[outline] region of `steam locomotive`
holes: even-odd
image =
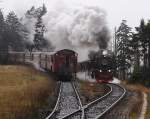
[[[74,77],[76,76],[77,66],[77,59],[78,55],[75,51],[67,49],[63,49],[56,52],[35,52],[28,54],[30,53],[18,52],[11,52],[9,53],[9,57],[8,59],[12,62],[23,62],[27,63],[29,62],[33,63],[37,65],[41,68],[52,72],[59,78],[56,78],[63,81],[67,81],[70,80]]]
[[[108,51],[110,53],[104,54],[103,55],[103,50],[98,52],[90,59],[92,60],[86,61],[85,61],[81,63],[80,64],[82,70],[87,70],[93,79],[94,79],[99,83],[107,83],[113,80],[113,76],[115,69],[116,66],[114,65],[116,64],[115,61],[113,54]]]

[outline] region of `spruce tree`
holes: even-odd
[[[126,23],[126,20],[123,20],[121,24],[116,33],[117,47],[117,55],[116,53],[117,57],[116,55],[117,59],[117,67],[119,71],[120,80],[121,79],[126,79],[126,78],[128,71],[129,66],[130,68],[131,62],[131,51],[129,47],[130,42],[132,38],[132,34],[131,29]]]
[[[148,65],[147,66],[150,70],[150,21],[148,21],[148,22],[145,29],[146,29],[145,33],[146,31],[146,40],[147,54],[147,63]]]
[[[48,43],[48,41],[44,38],[44,34],[46,31],[45,25],[44,24],[42,20],[43,15],[45,15],[47,11],[45,6],[43,3],[43,7],[38,8],[36,11],[37,17],[37,21],[35,25],[35,29],[34,40],[35,48],[38,50],[42,50],[42,49],[47,47]]]
[[[147,78],[150,77],[149,70],[150,70],[149,65],[149,61],[150,57],[149,52],[150,54],[150,43],[149,45],[150,41],[150,23],[145,23],[144,19],[142,19],[139,26],[137,28],[136,26],[136,31],[133,36],[133,38],[131,44],[134,56],[134,58],[135,60],[133,73],[131,78],[132,80],[130,81],[134,82],[138,82],[144,84],[146,86],[150,86],[150,80]]]
[[[44,37],[45,27],[42,21],[42,18],[40,17],[39,16],[36,24],[35,27],[34,43],[37,50],[40,50],[44,47],[45,43],[46,42]]]
[[[139,27],[136,28],[138,29],[136,29],[139,36],[140,44],[142,51],[142,55],[143,59],[144,69],[146,69],[147,65],[147,40],[146,29],[146,25],[144,19],[142,19]]]
[[[11,50],[22,51],[24,48],[24,35],[23,37],[22,32],[23,28],[22,30],[22,25],[19,20],[17,16],[14,12],[10,12],[7,16],[6,21],[6,29],[7,33],[5,33],[7,41],[8,41],[8,45]]]
[[[4,38],[6,38],[5,35],[6,31],[5,26],[5,22],[3,14],[1,10],[0,11],[0,64],[3,64],[7,62],[8,57],[7,52],[8,54],[8,44],[7,39]]]
[[[140,46],[140,41],[139,34],[138,33],[134,33],[133,36],[132,41],[131,39],[130,45],[132,49],[130,50],[132,50],[132,54],[134,62],[134,66],[136,67],[136,70],[139,70],[140,66],[140,60],[142,53],[141,55]]]
[[[0,51],[2,52],[6,51],[6,53],[8,49],[7,45],[7,41],[6,41],[4,36],[5,34],[5,22],[3,14],[1,10],[0,11]]]

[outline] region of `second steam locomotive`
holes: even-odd
[[[111,52],[107,50],[107,53],[103,53],[105,52],[104,50],[100,50],[100,51],[96,53],[92,56],[90,60],[86,61],[80,63],[80,67],[82,71],[86,71],[85,70],[89,72],[88,74],[90,75],[92,79],[94,79],[99,83],[107,83],[113,80],[113,76],[115,69],[115,60],[113,55],[112,52]]]

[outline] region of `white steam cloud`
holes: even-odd
[[[38,21],[33,17],[28,18],[30,17],[25,17],[23,18],[22,18],[21,22],[26,28],[29,33],[28,36],[29,34],[28,39],[27,43],[28,42],[30,43],[33,44],[34,37],[35,31],[35,27],[34,29],[35,25],[35,23]]]
[[[61,4],[61,5],[57,6],[52,10],[47,13],[43,18],[46,28],[47,26],[47,31],[45,35],[46,39],[47,39],[57,48],[54,50],[58,50],[66,48],[72,49],[76,51],[79,55],[79,59],[80,61],[88,59],[88,55],[89,51],[93,50],[96,51],[99,49],[99,43],[107,43],[108,40],[109,42],[109,37],[105,37],[110,33],[107,32],[106,15],[104,11],[98,7],[91,7],[83,6],[71,8],[66,7],[66,6]],[[102,35],[107,35],[104,37],[99,37]],[[101,41],[101,40],[105,40],[106,41]]]

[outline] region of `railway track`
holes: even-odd
[[[59,95],[58,98],[56,105],[53,111],[50,115],[45,118],[48,119],[62,119],[66,117],[68,115],[70,115],[76,112],[76,111],[81,109],[82,108],[82,104],[79,97],[78,93],[72,82],[61,82]],[[80,119],[82,115],[82,112],[80,116],[79,114],[76,118],[76,119],[78,118]]]
[[[118,85],[114,84],[106,84],[110,87],[110,91],[103,96],[97,99],[86,105],[82,106],[82,104],[80,104],[80,108],[76,108],[76,110],[75,110],[70,113],[68,113],[66,109],[65,113],[66,111],[65,116],[59,117],[57,115],[58,118],[63,119],[98,119],[102,117],[105,113],[112,109],[112,107],[116,105],[125,95],[126,94],[126,90],[122,87]],[[67,102],[69,103],[71,102]],[[67,104],[69,105],[71,105],[69,104]],[[72,105],[72,102],[71,104]]]
[[[118,85],[114,84],[109,84],[107,85],[111,87],[111,89],[110,93],[104,96],[98,100],[92,103],[91,104],[84,107],[85,113],[85,118],[88,119],[98,119],[100,118],[107,112],[116,104],[125,96],[126,92],[126,90],[122,87]]]
[[[50,115],[48,115],[46,119],[67,119],[65,118],[74,119],[96,119],[100,118],[107,112],[124,97],[126,93],[126,90],[118,85],[112,84],[108,84],[111,90],[107,94],[92,102],[88,104],[83,106],[80,99],[77,91],[73,83],[71,82],[62,82],[60,88],[60,90],[57,102],[55,107],[53,111]],[[16,53],[15,52],[11,54],[16,58],[12,58],[12,61],[17,62],[21,62],[34,64],[36,68],[41,69],[41,67],[40,67],[42,62],[40,53],[30,54],[26,54],[22,52]],[[47,63],[45,63],[45,67],[43,68],[47,68]],[[45,57],[44,61],[47,62],[47,61]],[[39,57],[40,55],[40,59]]]

